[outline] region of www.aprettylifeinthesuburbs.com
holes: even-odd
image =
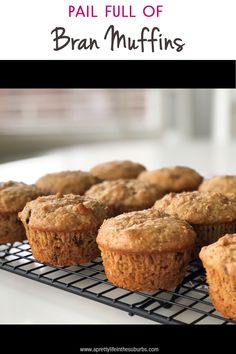
[[[80,348],[80,352],[89,353],[115,353],[120,352],[139,353],[155,353],[159,352],[159,348],[157,347],[150,348],[144,347],[96,347],[87,347],[83,348]]]

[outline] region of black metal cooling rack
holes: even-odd
[[[73,293],[102,303],[125,311],[132,315],[138,315],[163,324],[236,324],[236,321],[231,320],[223,317],[215,310],[210,301],[208,294],[208,288],[205,282],[205,273],[199,262],[193,261],[189,264],[188,271],[184,280],[180,286],[173,291],[160,290],[153,292],[134,292],[124,289],[118,288],[108,281],[104,272],[101,260],[100,258],[90,263],[77,266],[63,267],[58,267],[50,266],[37,262],[32,255],[30,247],[26,240],[22,243],[6,244],[0,246],[0,268],[20,275]]]

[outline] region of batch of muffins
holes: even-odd
[[[89,262],[101,255],[107,277],[114,285],[134,291],[150,291],[158,289],[172,289],[179,285],[184,278],[189,261],[199,257],[206,269],[211,300],[216,309],[225,316],[236,320],[236,176],[221,176],[205,179],[192,168],[181,166],[167,167],[149,171],[141,164],[130,161],[112,161],[96,165],[89,172],[79,171],[65,171],[44,175],[33,185],[12,181],[0,183],[0,243],[11,243],[28,239],[34,258],[43,263],[58,266],[76,265]]]

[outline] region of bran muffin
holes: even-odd
[[[127,160],[119,160],[117,161],[111,161],[103,163],[98,164],[92,168],[91,168],[90,172],[95,176],[102,180],[115,180],[123,178],[126,179],[133,179],[138,177],[138,176],[141,172],[146,170],[146,169],[142,164],[134,162]]]
[[[183,280],[192,249],[195,241],[196,235],[194,231],[190,225],[184,221],[176,218],[166,216],[162,213],[154,209],[148,209],[148,210],[126,213],[104,221],[98,232],[97,242],[100,249],[107,278],[116,285],[134,291],[151,291],[159,288],[168,289],[176,287]]]
[[[174,192],[191,191],[196,190],[204,178],[194,170],[188,167],[182,166],[174,166],[172,167],[166,167],[159,169],[151,171],[144,171],[139,175],[138,179],[152,184],[158,185],[165,193]]]
[[[43,193],[34,185],[28,185],[22,182],[9,181],[0,183],[0,243],[13,243],[16,241],[23,241],[26,237],[24,228],[21,222],[18,217],[18,212],[22,210],[27,202],[36,198]]]
[[[100,202],[87,197],[72,194],[66,195],[57,194],[48,196],[40,197],[31,202],[27,203],[25,207],[19,216],[24,225],[29,243],[32,249],[33,256],[40,262],[54,265],[65,266],[88,262],[96,258],[100,253],[97,246],[96,241],[97,232],[104,219],[109,216],[109,208]]]
[[[224,175],[226,176],[217,176],[207,179],[204,180],[199,187],[198,191],[208,191],[219,192],[225,195],[227,195],[231,197],[236,197],[236,176]]]
[[[113,181],[105,181],[96,185],[91,187],[84,195],[100,200],[109,206],[112,212],[112,215],[115,216],[124,212],[146,209],[150,207],[154,204],[156,200],[162,197],[163,195],[162,191],[158,189],[158,187],[150,185],[142,181],[139,181],[135,179],[121,179]]]
[[[164,212],[170,215],[178,217],[190,223],[196,231],[197,235],[196,243],[194,249],[194,257],[198,256],[201,247],[208,245],[218,240],[218,238],[222,236],[226,233],[232,233],[236,231],[236,201],[220,193],[210,192],[204,192],[194,191],[192,192],[185,192],[177,194],[175,193],[170,193],[155,203],[154,208]]]
[[[215,243],[209,246],[203,247],[199,255],[206,270],[209,287],[209,292],[211,300],[214,306],[219,312],[225,316],[236,320],[236,234],[227,234],[222,237]]]
[[[46,194],[55,194],[59,193],[64,194],[74,194],[83,195],[85,191],[89,189],[93,185],[100,182],[100,180],[88,172],[78,170],[76,171],[66,171],[58,172],[47,174],[41,177],[36,181],[36,185]]]

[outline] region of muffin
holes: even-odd
[[[98,164],[95,166],[90,170],[91,174],[92,174],[102,180],[115,180],[123,178],[126,179],[132,179],[137,178],[137,177],[141,172],[146,170],[146,169],[142,164],[134,162],[128,160],[125,160],[121,161],[112,161]]]
[[[144,171],[139,175],[138,179],[156,185],[160,188],[166,193],[173,192],[192,191],[197,189],[204,178],[194,170],[188,167],[180,166],[174,166],[172,167],[166,167],[159,169],[151,171]]]
[[[28,185],[22,182],[9,181],[0,183],[0,243],[12,243],[26,239],[25,231],[23,226],[18,217],[18,212],[22,210],[27,202],[32,200],[43,194],[35,185]]]
[[[204,180],[199,187],[198,191],[208,191],[219,192],[225,195],[227,195],[231,197],[236,197],[236,176],[224,175],[226,176],[217,176]]]
[[[89,189],[93,185],[101,181],[100,180],[88,172],[81,171],[65,171],[47,174],[43,176],[36,181],[36,185],[46,194],[55,194],[59,193],[64,194],[72,194],[83,195],[85,191]]]
[[[31,202],[27,203],[25,207],[19,216],[26,230],[27,237],[32,250],[33,256],[40,262],[58,266],[68,266],[88,262],[96,258],[100,253],[97,246],[96,241],[97,232],[104,219],[109,216],[109,208],[100,202],[86,197],[71,194],[67,195],[62,195],[58,194],[48,196],[40,197]]]
[[[101,183],[91,187],[84,195],[100,200],[109,206],[112,212],[112,215],[115,216],[124,212],[146,209],[152,206],[155,202],[155,201],[163,196],[162,192],[158,187],[150,185],[144,182],[133,179],[129,180],[125,179],[119,179],[121,180],[109,181],[105,181]]]
[[[206,270],[210,296],[212,302],[214,306],[219,312],[225,316],[236,320],[236,234],[227,234],[215,243],[207,247],[203,247],[199,255]]]
[[[170,215],[178,217],[190,223],[196,231],[197,235],[196,243],[194,249],[194,257],[198,256],[201,247],[208,245],[218,240],[218,238],[222,236],[226,233],[232,233],[236,231],[236,202],[232,199],[219,193],[211,192],[203,192],[196,191],[192,192],[184,192],[179,194],[171,193],[167,195],[155,203],[154,208],[164,212]]]
[[[133,291],[151,291],[159,288],[166,289],[174,288],[183,280],[188,262],[189,262],[191,251],[195,241],[196,235],[194,231],[190,225],[184,221],[172,217],[168,217],[164,214],[154,209],[150,209],[141,211],[126,213],[104,221],[99,231],[97,238],[97,242],[100,249],[107,278],[115,285]]]

